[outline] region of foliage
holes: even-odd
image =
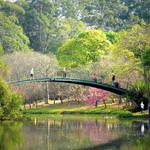
[[[147,98],[149,95],[150,87],[150,83],[149,82],[145,83],[142,79],[141,81],[139,80],[135,82],[133,86],[133,87],[136,91],[137,92],[143,93],[143,96],[144,94]]]
[[[103,31],[99,30],[87,30],[80,32],[80,34],[75,38],[67,41],[58,49],[57,53],[57,57],[60,65],[69,68],[73,68],[77,67],[81,65],[89,64],[93,62],[95,62],[102,56],[108,54],[109,50],[110,52],[111,45],[109,41],[107,39]]]
[[[28,9],[27,7],[26,13],[24,17],[25,18],[21,18],[22,20],[21,21],[23,25],[23,27],[27,36],[29,37],[30,41],[30,45],[34,50],[43,52],[44,53],[46,52],[49,46],[50,39],[51,33],[51,25],[54,20],[51,19],[50,15],[52,15],[51,12],[47,12],[46,11],[46,10],[50,10],[51,11],[51,9],[52,6],[47,3],[47,4],[41,2],[41,7],[39,4],[38,6],[38,1],[36,5],[36,3],[32,3]],[[47,6],[51,7],[48,9],[44,10],[44,7],[49,7]]]
[[[4,64],[1,58],[2,54],[3,56],[4,50],[3,52],[3,47],[0,43],[0,76],[4,76],[6,73],[7,69],[7,65]]]
[[[105,102],[107,100],[109,93],[110,92],[99,89],[93,88],[89,88],[88,92],[89,93],[84,96],[84,101],[89,105],[93,105],[93,104],[97,107],[99,102]]]
[[[126,49],[134,53],[134,56],[138,58],[141,58],[143,53],[144,53],[146,49],[150,47],[150,39],[149,35],[150,29],[150,25],[146,25],[140,26],[141,25],[136,25],[132,27],[133,28],[126,31],[121,32],[120,35],[119,47],[117,48]]]
[[[26,0],[17,0],[14,4],[9,1],[0,0],[0,12],[8,17],[3,18],[10,28],[12,25],[12,29],[8,28],[10,32],[5,31],[8,35],[5,40],[5,42],[9,40],[4,47],[5,52],[7,47],[7,52],[11,52],[17,50],[25,51],[28,47],[29,43],[31,48],[35,50],[43,53],[47,53],[51,52],[56,53],[58,47],[62,45],[65,41],[76,36],[81,29],[86,28],[91,29],[95,29],[100,28],[106,31],[118,31],[129,28],[136,24],[141,24],[145,22],[149,24],[149,1],[147,0],[136,1],[136,0],[131,1],[127,0],[105,0],[101,1],[97,0],[62,0],[51,0],[53,1],[45,0]],[[9,19],[12,22],[8,22]],[[21,48],[22,42],[23,44]],[[84,26],[87,25],[88,27]]]
[[[127,96],[128,102],[129,100],[132,104],[132,105],[128,107],[128,111],[129,110],[133,112],[136,112],[141,110],[141,106],[140,105],[142,101],[144,104],[144,109],[147,110],[149,101],[149,97],[150,85],[149,83],[144,83],[146,82],[142,80],[138,80],[132,85],[133,86],[129,88],[130,92]]]
[[[132,27],[132,28],[125,31],[120,32],[119,35],[120,33],[119,41],[115,44],[113,52],[114,56],[113,55],[115,64],[114,67],[117,73],[120,71],[120,75],[121,74],[125,77],[127,77],[128,75],[129,80],[133,82],[143,75],[143,78],[147,81],[149,80],[148,76],[148,72],[149,70],[145,68],[145,62],[148,61],[149,55],[148,50],[150,45],[150,41],[149,34],[150,27],[149,25],[145,25],[139,26],[141,25],[136,25]]]
[[[122,0],[122,3],[124,3],[124,5],[128,7],[128,11],[131,13],[134,12],[134,16],[137,16],[145,21],[145,22],[150,23],[150,16],[149,11],[150,1],[148,0],[131,0],[133,1],[127,0]]]
[[[142,56],[142,61],[144,66],[149,66],[150,68],[150,47],[148,48],[144,51],[144,52]]]
[[[3,1],[0,1],[1,9],[0,10],[1,10],[7,14],[8,15],[17,15],[15,16],[23,15],[25,13],[24,9],[15,3],[12,3],[8,1],[7,2]]]
[[[23,126],[22,122],[13,122],[3,121],[5,122],[1,122],[0,127],[0,137],[1,141],[0,148],[3,150],[9,150],[16,149],[18,146],[19,145],[21,144],[23,140],[22,127]]]
[[[72,18],[79,19],[86,23],[89,27],[90,28],[101,28],[104,30],[110,31],[108,30],[116,31],[127,28],[131,27],[134,24],[139,23],[142,21],[141,20],[138,15],[139,14],[135,15],[133,12],[135,11],[132,9],[128,9],[128,4],[125,3],[126,0],[102,0],[104,1],[96,0],[81,0],[83,1],[78,0],[74,1],[74,0],[67,1],[69,0],[57,0],[56,3],[56,7],[59,8],[56,15],[61,16],[68,18],[70,17]],[[131,2],[132,6],[133,4],[135,8],[136,7],[135,2]]]
[[[21,107],[22,101],[22,97],[21,97],[18,95],[12,92],[11,91],[7,84],[1,79],[0,80],[0,120],[10,119],[11,120],[20,118],[22,116]]]
[[[58,67],[57,61],[55,56],[52,54],[47,55],[38,53],[39,52],[30,52],[26,53],[22,52],[14,52],[16,53],[8,54],[3,56],[3,60],[9,67],[10,73],[4,78],[7,79],[14,80],[29,79],[30,77],[30,72],[31,68],[34,68],[34,77],[37,78],[42,77],[53,76],[57,73]]]
[[[87,29],[86,28],[86,24],[81,21],[76,20],[72,18],[57,18],[59,19],[55,20],[53,28],[51,32],[51,34],[49,38],[49,42],[50,42],[48,47],[48,51],[47,52],[51,51],[52,52],[55,54],[57,50],[64,42],[70,38],[73,38],[77,36],[81,30]]]
[[[109,41],[113,44],[117,43],[119,40],[119,34],[116,32],[108,31],[110,32],[106,32],[106,36]]]
[[[143,69],[141,67],[141,63],[139,59],[134,57],[134,56],[133,52],[131,52],[126,49],[118,49],[116,46],[114,52],[113,50],[112,59],[112,72],[114,72],[117,76],[117,80],[119,80],[130,84],[134,82],[140,77],[142,77],[143,71]]]
[[[39,0],[35,1],[31,1],[26,3],[21,6],[24,7],[26,11],[25,15],[21,18],[19,19],[26,33],[30,40],[30,45],[35,51],[39,51],[43,53],[47,53],[51,52],[55,53],[58,48],[66,39],[71,38],[76,35],[79,31],[81,29],[83,29],[84,25],[85,24],[80,21],[76,20],[72,18],[66,18],[56,17],[56,13],[57,9],[55,5],[56,5],[54,1],[45,0],[43,1]]]
[[[0,42],[3,48],[4,52],[5,53],[9,53],[15,51],[29,51],[29,47],[28,46],[29,42],[28,38],[23,32],[23,31],[22,27],[17,24],[17,20],[16,16],[8,16],[4,13],[0,12]]]

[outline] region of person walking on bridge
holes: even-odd
[[[95,73],[94,73],[92,77],[92,80],[95,82],[97,82],[97,77]]]
[[[116,77],[114,73],[112,75],[112,85],[118,88],[120,87],[119,82],[116,81]]]
[[[30,71],[30,78],[33,79],[34,79],[34,71],[33,67]]]
[[[112,84],[113,86],[116,79],[114,72],[112,75]]]
[[[64,68],[63,71],[63,76],[65,79],[67,75],[66,71],[66,68]]]

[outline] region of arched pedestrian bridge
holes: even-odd
[[[57,78],[59,77],[54,78],[50,78],[46,77],[48,78],[44,78],[30,79],[26,80],[12,81],[7,83],[16,85],[25,84],[31,83],[42,82],[58,82],[65,83],[76,84],[86,86],[88,86],[101,89],[114,93],[120,95],[124,95],[129,93],[129,91],[125,89],[121,88],[118,88],[110,84],[95,82],[91,80],[82,80],[78,79],[64,78]]]

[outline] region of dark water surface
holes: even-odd
[[[58,117],[50,116],[46,116],[44,117],[33,117],[32,121],[20,122],[0,122],[0,150],[150,150],[150,120],[120,120],[112,118],[103,119],[96,116],[89,117],[87,116],[56,116]]]

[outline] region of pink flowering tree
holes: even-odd
[[[104,90],[99,89],[90,87],[88,90],[87,94],[85,95],[84,96],[84,101],[89,105],[95,105],[95,107],[97,107],[99,102],[103,102],[105,105],[105,107],[107,107],[106,104],[106,101],[109,95],[109,92]]]

